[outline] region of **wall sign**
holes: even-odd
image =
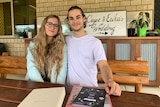
[[[126,15],[126,11],[112,11],[108,12],[99,12],[89,13],[85,13],[87,20],[86,27],[85,29],[87,33],[92,35],[95,36],[127,36],[127,24]]]

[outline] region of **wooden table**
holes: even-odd
[[[46,83],[35,82],[29,81],[18,80],[4,79],[0,79],[0,107],[17,107],[18,104],[30,93],[32,89],[36,88],[53,87],[60,87],[65,85],[56,84]],[[128,92],[122,92],[122,95],[119,97],[111,96],[111,100],[113,105],[113,107],[160,107],[160,97],[156,96],[157,95],[147,94],[140,93]],[[63,107],[64,106],[67,100],[69,94],[67,94],[64,103]]]

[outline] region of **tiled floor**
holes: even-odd
[[[142,93],[146,93],[158,95],[160,98],[160,86],[158,87],[153,87],[143,86],[142,91]],[[134,91],[134,86],[128,85],[120,85],[122,90],[129,91]],[[21,76],[13,75],[7,75],[7,78],[15,79],[19,79],[22,80],[20,79],[24,80],[25,77],[20,75]],[[100,85],[102,85],[101,83]]]
[[[7,78],[12,79],[24,80],[25,78],[25,76],[23,75],[15,75],[9,74],[8,73]]]

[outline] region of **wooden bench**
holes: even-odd
[[[137,61],[119,60],[108,60],[108,63],[111,68],[113,73],[113,77],[114,81],[119,82],[117,83],[130,84],[134,84],[135,86],[135,92],[141,92],[142,88],[142,84],[147,84],[149,83],[148,76],[148,62],[146,61]],[[25,75],[27,72],[26,62],[26,58],[25,57],[15,56],[9,56],[6,53],[1,56],[0,57],[0,70],[1,78],[6,78],[6,74],[12,74]],[[99,83],[103,83],[103,80],[101,76],[100,71],[97,76]]]
[[[140,61],[134,60],[136,61],[126,60],[108,60],[108,63],[113,73],[113,80],[117,82],[118,83],[126,84],[130,84],[135,85],[135,92],[141,92],[142,88],[142,84],[147,84],[149,83],[148,74],[148,62],[146,61]],[[99,83],[104,83],[103,78],[102,80],[101,74],[99,71],[97,77]]]
[[[8,56],[8,54],[2,54],[4,55],[0,56],[0,70],[1,78],[6,78],[6,74],[12,74],[25,75],[27,72],[26,62],[26,58],[25,57],[15,56]]]

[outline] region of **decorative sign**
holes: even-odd
[[[86,27],[85,29],[87,33],[95,36],[127,36],[127,24],[126,15],[126,11],[112,11],[110,12],[103,12],[89,13],[85,13],[87,20]]]

